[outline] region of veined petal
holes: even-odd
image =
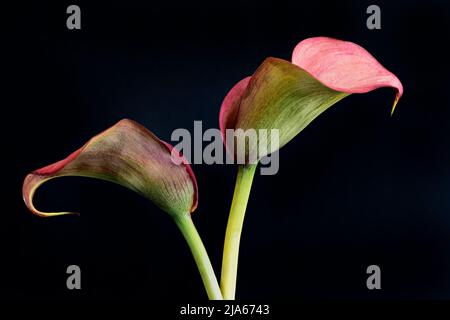
[[[27,175],[24,181],[22,193],[27,206],[33,213],[44,217],[70,214],[70,212],[43,212],[36,209],[33,204],[33,197],[36,190],[43,183],[51,179],[66,176],[81,176],[95,178],[110,181],[126,187],[148,198],[165,211],[172,215],[184,214],[194,211],[197,205],[198,193],[196,180],[191,168],[185,159],[178,152],[171,152],[173,147],[159,139],[144,127],[133,121],[124,119],[105,131],[92,138],[83,146],[65,159],[37,170]],[[173,156],[181,157],[181,161],[173,161]]]
[[[397,94],[391,112],[393,112],[397,103],[403,92],[403,87],[399,79],[392,73],[386,69],[371,55],[363,48],[353,43],[325,37],[317,37],[304,40],[297,45],[292,56],[292,63],[280,59],[272,58],[266,59],[252,77],[247,77],[236,84],[227,95],[222,103],[219,121],[222,135],[225,145],[228,141],[225,136],[225,130],[229,128],[246,130],[251,129],[279,129],[279,146],[271,144],[269,131],[266,141],[267,154],[261,153],[257,148],[261,141],[246,142],[245,159],[258,159],[280,148],[306,127],[315,118],[333,104],[352,93],[365,93],[381,87],[391,87],[397,90]],[[233,142],[236,147],[236,139],[243,133],[237,133]]]
[[[366,50],[360,46],[354,43],[325,37],[315,37],[301,41],[295,48],[292,55],[292,63],[307,71],[325,85],[337,91],[349,93],[365,93],[381,87],[390,87],[395,88],[397,92],[392,111],[393,112],[398,101],[403,93],[403,87],[399,79],[392,73],[385,68]]]
[[[349,95],[349,93],[336,91],[324,85],[306,71],[287,61],[275,58],[267,58],[260,66],[252,77],[245,91],[242,96],[236,121],[235,128],[240,128],[244,130],[254,129],[258,132],[262,129],[270,130],[275,129],[279,130],[279,145],[272,144],[270,131],[267,135],[267,153],[262,153],[257,150],[258,146],[257,142],[247,144],[246,159],[258,159],[279,149],[292,139],[320,114],[338,101]]]

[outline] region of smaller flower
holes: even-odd
[[[47,181],[56,178],[67,176],[81,176],[95,178],[110,181],[126,187],[149,199],[162,209],[172,215],[179,215],[193,212],[197,205],[198,193],[196,179],[190,166],[181,155],[179,161],[172,161],[177,152],[172,152],[173,147],[166,142],[162,141],[140,124],[130,120],[124,119],[105,131],[90,139],[87,143],[63,160],[34,171],[26,176],[22,190],[25,203],[32,213],[45,217],[69,214],[71,212],[43,212],[36,209],[33,204],[33,197],[37,188]]]
[[[37,188],[48,180],[66,176],[80,176],[101,179],[116,183],[126,187],[149,199],[171,216],[183,235],[190,249],[197,266],[209,298],[214,299],[222,299],[222,295],[206,250],[191,218],[191,213],[196,209],[198,200],[198,191],[196,179],[188,162],[169,144],[159,139],[143,126],[133,121],[124,119],[105,131],[95,136],[79,149],[64,159],[28,174],[24,181],[22,192],[25,203],[32,213],[44,217],[63,215],[71,212],[43,212],[36,209],[33,204],[33,197]]]

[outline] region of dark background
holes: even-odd
[[[364,95],[351,95],[323,114],[280,152],[280,172],[274,176],[256,175],[242,237],[237,299],[450,299],[450,130],[448,50],[450,7],[446,1],[346,1],[326,2],[314,0],[285,3],[277,1],[202,3],[187,2],[160,4],[148,2],[76,2],[20,4],[2,9],[3,35],[2,138],[1,264],[0,297],[19,299],[152,299],[190,301],[207,298],[186,243],[168,216],[146,200],[119,186],[90,179],[70,178],[51,181],[38,191],[34,202],[43,210],[68,210],[81,212],[81,217],[72,216],[44,219],[29,214],[21,199],[21,184],[26,173],[65,157],[97,133],[125,117],[137,120],[167,142],[175,128],[193,129],[193,120],[202,120],[204,129],[218,126],[220,102],[235,82],[252,73],[267,56],[289,59],[294,46],[304,38],[322,35],[353,41],[363,46],[400,78],[406,91],[392,118],[388,116],[394,96],[393,89],[380,89]],[[200,204],[193,217],[219,276],[224,233],[235,180],[236,167],[220,165],[194,165],[200,191]],[[66,290],[66,267],[72,263],[82,266],[82,291]],[[382,291],[366,290],[366,268],[373,263],[382,267]],[[73,3],[81,5],[82,29],[73,31],[66,29],[66,7]],[[366,7],[372,3],[381,6],[382,30],[366,29]]]

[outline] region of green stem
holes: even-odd
[[[219,285],[209,258],[207,252],[191,218],[190,213],[185,215],[177,216],[174,219],[177,225],[181,231],[189,246],[197,266],[204,285],[209,299],[212,300],[222,300],[222,296]]]
[[[253,179],[257,164],[251,164],[249,165],[240,165],[238,168],[238,173],[231,207],[226,231],[223,256],[222,267],[221,288],[224,299],[231,300],[235,300],[235,296],[237,273],[240,240],[244,219],[245,213]]]

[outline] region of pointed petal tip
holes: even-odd
[[[46,178],[35,173],[31,173],[26,176],[23,184],[22,191],[23,199],[27,207],[31,213],[40,217],[50,217],[66,215],[79,215],[79,213],[73,212],[44,212],[39,210],[35,208],[33,201],[34,194],[38,187],[43,183],[52,178]]]
[[[390,116],[392,117],[396,107],[401,97],[401,93],[399,92],[398,92],[395,98],[391,111]]]
[[[75,212],[40,212],[40,211],[37,213],[33,213],[36,215],[40,217],[47,218],[55,217],[60,216],[66,216],[71,215],[80,216],[80,214]]]

